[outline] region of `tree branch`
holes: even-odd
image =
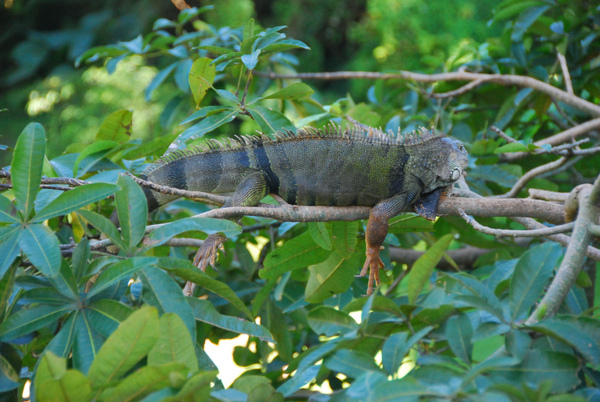
[[[600,210],[598,203],[600,200],[600,175],[596,180],[593,186],[587,185],[578,192],[577,198],[579,205],[579,211],[571,239],[561,265],[548,290],[538,306],[527,321],[527,324],[532,324],[545,317],[551,317],[555,315],[565,300],[568,293],[574,285],[578,276],[582,269],[585,258],[585,253],[581,251],[587,249],[592,239],[590,231],[588,230],[589,226],[596,223]]]
[[[481,83],[494,83],[506,86],[513,85],[531,88],[548,95],[562,102],[594,116],[600,116],[600,107],[590,102],[551,85],[528,76],[495,74],[475,73],[463,71],[433,74],[426,74],[403,71],[395,73],[384,73],[364,72],[340,71],[338,72],[320,73],[278,74],[270,72],[254,72],[255,75],[275,79],[333,80],[350,79],[380,79],[387,80],[391,79],[433,83],[439,81],[469,81]],[[473,85],[471,89],[477,85]]]

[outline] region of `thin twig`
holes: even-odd
[[[559,61],[565,82],[567,93],[572,94],[574,93],[570,75],[567,64],[565,56],[559,52],[558,51],[557,56],[557,57]]]
[[[41,184],[39,187],[41,189],[46,189],[63,191],[67,191],[73,189],[70,187],[62,187],[50,185]],[[14,187],[10,184],[6,184],[0,183],[0,188],[4,188],[9,189]]]
[[[540,92],[544,93],[591,115],[600,116],[600,106],[541,81],[527,76],[495,74],[475,73],[463,71],[433,74],[426,74],[404,71],[400,71],[396,73],[384,73],[343,71],[324,73],[278,74],[271,72],[257,72],[253,74],[273,79],[335,80],[350,79],[379,79],[388,80],[392,79],[403,80],[409,80],[419,82],[427,82],[431,83],[439,81],[478,81],[480,84],[486,82],[494,83],[507,86],[513,85],[532,88]]]
[[[547,138],[534,142],[534,145],[540,147],[547,144],[552,145],[557,145],[572,141],[578,137],[588,134],[592,131],[600,129],[600,117],[583,123]],[[502,156],[502,160],[508,162],[517,160],[530,155],[530,152],[514,152],[516,153],[504,154]]]
[[[516,230],[494,229],[480,224],[475,219],[468,215],[462,210],[458,209],[460,216],[470,225],[475,229],[485,234],[501,237],[542,237],[550,235],[572,231],[574,226],[573,222],[557,226],[545,228],[546,229],[522,230]]]
[[[492,125],[492,126],[489,127],[491,131],[495,132],[497,134],[508,142],[511,143],[516,142],[518,141],[509,136],[500,129],[497,127]]]
[[[568,159],[566,157],[562,157],[557,160],[537,167],[529,171],[519,179],[511,189],[511,190],[504,194],[496,197],[499,198],[512,198],[516,196],[526,185],[530,180],[542,174],[556,169],[566,163]]]
[[[429,93],[428,95],[432,98],[439,99],[455,97],[463,94],[471,90],[485,82],[485,79],[478,79],[476,80],[464,85],[457,89],[450,91],[442,93]]]
[[[40,179],[42,184],[61,184],[73,186],[79,186],[91,183],[90,182],[83,180],[73,178],[63,177],[44,177]],[[0,169],[0,178],[11,178],[11,174],[3,169]]]
[[[171,187],[159,185],[153,182],[141,179],[128,172],[123,173],[129,176],[137,183],[142,186],[163,194],[172,195],[189,198],[190,199],[212,205],[216,205],[220,206],[225,204],[230,197],[226,197],[204,192],[183,190]]]

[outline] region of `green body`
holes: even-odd
[[[238,194],[242,198],[237,205],[255,205],[265,194],[276,193],[290,204],[305,205],[348,206],[354,205],[374,206],[383,200],[402,194],[411,198],[411,204],[417,201],[420,196],[452,184],[459,177],[451,175],[457,167],[462,170],[466,164],[466,154],[459,149],[457,141],[423,132],[416,136],[395,138],[376,130],[367,131],[359,129],[341,130],[335,126],[323,131],[313,130],[282,134],[274,141],[263,137],[240,137],[227,145],[209,141],[205,147],[171,153],[147,170],[147,179],[162,185],[184,189],[219,194],[247,191],[251,186],[255,191],[248,195]],[[150,208],[154,208],[175,198],[147,190]]]

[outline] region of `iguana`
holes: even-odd
[[[322,129],[301,129],[296,133],[287,131],[276,134],[274,139],[264,136],[238,136],[223,143],[215,140],[206,140],[203,145],[168,153],[146,169],[142,177],[157,184],[183,189],[214,193],[234,193],[225,206],[254,206],[269,193],[276,194],[289,204],[313,206],[372,206],[366,232],[366,261],[360,273],[362,277],[370,268],[368,294],[372,293],[374,283],[379,284],[379,269],[385,267],[378,255],[388,231],[388,220],[411,207],[419,214],[430,220],[435,219],[439,202],[450,193],[453,185],[460,177],[468,162],[467,153],[462,143],[454,139],[440,137],[425,129],[406,135],[392,135],[376,129],[360,127],[345,128],[332,125]],[[214,258],[226,237],[217,234],[210,235],[196,255],[194,263],[204,270],[208,264],[214,265]],[[177,198],[144,188],[150,210]]]

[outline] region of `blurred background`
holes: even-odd
[[[173,80],[165,81],[147,103],[144,98],[144,90],[161,67],[160,59],[129,57],[121,61],[111,75],[103,68],[104,60],[75,68],[76,58],[91,47],[128,41],[151,30],[153,22],[159,18],[176,19],[179,11],[171,1],[121,1],[83,2],[75,0],[5,0],[0,12],[0,145],[0,166],[10,163],[11,153],[1,151],[13,146],[17,136],[28,122],[37,121],[45,127],[49,138],[48,153],[49,158],[57,156],[70,144],[90,140],[106,116],[118,109],[134,110],[134,138],[150,139],[173,130],[180,118],[160,118],[177,89]],[[504,24],[492,21],[492,12],[500,0],[291,0],[222,0],[187,2],[193,7],[215,4],[215,9],[201,16],[207,23],[217,27],[240,27],[252,16],[263,27],[286,25],[286,36],[305,42],[312,50],[293,52],[298,58],[297,72],[315,72],[345,70],[384,71],[398,69],[429,72],[444,70],[448,61],[487,42],[492,44],[502,33]],[[370,82],[356,80],[310,83],[328,103],[348,93],[358,102],[366,99]],[[190,111],[181,109],[178,116],[182,118]]]

